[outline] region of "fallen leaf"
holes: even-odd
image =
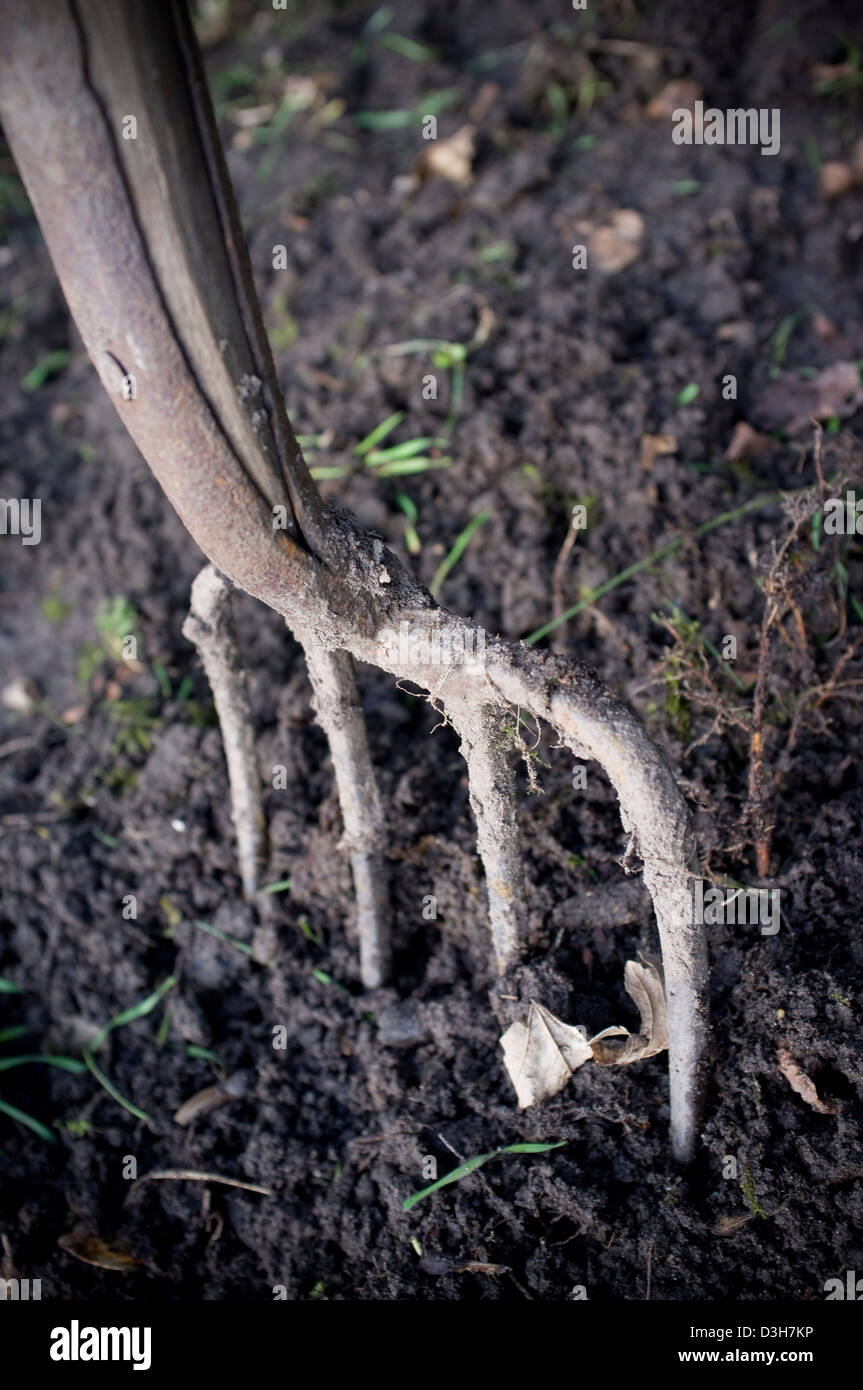
[[[821,167],[819,175],[819,192],[821,197],[828,200],[842,196],[854,188],[858,180],[858,175],[851,165],[840,161],[827,161]]]
[[[591,260],[597,269],[606,274],[616,274],[633,264],[640,256],[643,244],[645,225],[640,213],[630,209],[619,209],[612,213],[605,224],[592,230],[589,235]]]
[[[468,187],[473,181],[472,165],[475,145],[475,132],[473,126],[466,124],[447,140],[431,141],[421,156],[417,167],[422,173],[443,178],[458,187]]]
[[[228,108],[228,117],[235,126],[242,129],[252,129],[267,124],[276,113],[277,107],[274,101],[252,107],[241,107],[238,102]]]
[[[239,1072],[226,1080],[209,1086],[197,1092],[182,1104],[173,1116],[174,1122],[181,1126],[187,1126],[196,1118],[242,1096],[247,1088],[248,1078],[247,1073]]]
[[[813,330],[818,338],[822,341],[828,341],[836,335],[836,329],[834,324],[822,311],[817,311],[813,314],[811,323]]]
[[[750,320],[730,320],[723,323],[718,327],[716,335],[718,340],[722,342],[732,342],[747,350],[754,350],[757,339],[756,328]]]
[[[694,112],[695,103],[701,96],[701,88],[693,80],[684,78],[671,80],[657,95],[652,98],[647,107],[647,114],[650,119],[671,118],[676,110],[684,108]]]
[[[624,986],[639,1010],[640,1026],[638,1035],[630,1035],[624,1027],[607,1028],[591,1040],[594,1059],[601,1065],[625,1065],[654,1055],[668,1048],[667,1005],[661,976],[656,967],[649,963],[629,961],[625,965]],[[605,1046],[605,1039],[612,1036],[625,1036],[627,1040],[621,1048]]]
[[[775,441],[768,436],[762,434],[744,421],[739,421],[735,426],[730,443],[726,451],[726,459],[733,462],[743,459],[753,459],[775,447]]]
[[[17,713],[28,714],[32,712],[35,707],[34,686],[22,677],[16,677],[4,687],[0,695],[0,702],[4,707]]]
[[[661,976],[656,966],[629,960],[625,965],[624,984],[640,1013],[640,1032],[634,1036],[623,1026],[610,1026],[589,1039],[583,1027],[564,1023],[535,1001],[530,1003],[527,1023],[515,1021],[500,1038],[505,1068],[515,1088],[520,1108],[526,1108],[558,1093],[585,1062],[591,1060],[605,1066],[627,1065],[665,1050],[668,1045],[667,1007]],[[617,1046],[608,1041],[613,1038],[624,1041]]]
[[[676,436],[670,434],[660,435],[644,434],[641,438],[640,446],[641,450],[641,465],[646,471],[650,470],[657,456],[672,454],[677,451],[678,443]]]
[[[542,1006],[532,1001],[529,1008],[527,1024],[517,1021],[510,1025],[500,1040],[504,1055],[504,1064],[516,1091],[519,1108],[526,1108],[560,1091],[579,1067],[592,1058],[593,1053],[584,1028],[564,1024]]]
[[[501,88],[496,82],[485,82],[480,88],[469,110],[470,119],[476,126],[483,122],[490,108],[501,93]]]
[[[145,1266],[143,1261],[131,1255],[112,1250],[99,1236],[89,1235],[83,1232],[73,1232],[59,1237],[57,1243],[60,1248],[82,1262],[101,1268],[118,1272],[129,1272]]]
[[[86,704],[81,704],[69,708],[62,712],[61,716],[61,721],[67,725],[73,725],[78,723],[87,715],[87,708]]]
[[[823,420],[836,416],[841,418],[853,415],[863,402],[863,388],[857,363],[850,361],[838,361],[820,371],[811,381],[800,380],[796,373],[787,372],[766,386],[752,412],[753,418],[762,428],[782,430],[791,436],[811,427],[812,418]]]
[[[779,1045],[777,1051],[780,1071],[796,1094],[800,1095],[816,1113],[836,1115],[838,1106],[832,1101],[826,1102],[821,1100],[814,1083],[793,1057],[787,1043],[783,1041]]]
[[[812,82],[819,83],[830,83],[841,81],[853,80],[855,76],[855,69],[851,62],[846,60],[842,62],[834,64],[822,62],[813,62],[811,69]]]

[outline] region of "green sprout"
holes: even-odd
[[[421,553],[422,545],[416,526],[418,519],[418,509],[412,499],[404,493],[398,492],[396,496],[396,502],[406,518],[404,533],[406,548],[411,555],[417,555]]]
[[[491,1159],[504,1154],[534,1154],[543,1153],[564,1146],[567,1140],[548,1143],[518,1143],[498,1148],[488,1153],[478,1155],[468,1160],[446,1175],[403,1200],[403,1210],[407,1212],[431,1195],[445,1187],[461,1180],[475,1172]]]
[[[457,537],[450,550],[438,567],[429,586],[430,592],[436,598],[444,582],[467,548],[476,532],[491,517],[492,513],[489,509],[484,509],[473,518]]]
[[[99,1030],[91,1042],[83,1047],[82,1054],[86,1065],[99,1083],[118,1104],[146,1124],[152,1123],[149,1115],[124,1097],[97,1065],[94,1055],[99,1049],[112,1031],[147,1016],[156,1008],[163,998],[177,984],[176,977],[170,975],[145,999],[118,1014]]]

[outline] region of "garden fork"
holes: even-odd
[[[380,540],[364,532],[350,512],[323,503],[308,472],[281,398],[193,30],[180,0],[41,0],[34,6],[0,0],[0,115],[74,318],[97,372],[129,432],[195,541],[220,573],[198,584],[187,628],[205,656],[225,734],[234,787],[258,776],[248,740],[231,754],[232,728],[247,722],[241,676],[231,655],[221,576],[279,612],[304,648],[320,720],[329,738],[358,901],[362,983],[373,988],[385,980],[389,959],[389,906],[385,872],[386,820],[373,775],[353,665],[357,658],[423,687],[460,737],[485,874],[494,954],[512,1018],[527,1007],[517,994],[527,901],[518,830],[514,778],[502,740],[502,725],[516,710],[547,723],[576,758],[599,762],[615,787],[628,840],[624,867],[642,863],[660,934],[668,1015],[672,1148],[678,1160],[690,1160],[696,1142],[707,1033],[707,956],[703,931],[693,912],[693,836],[686,807],[665,757],[633,715],[584,664],[482,634],[483,664],[454,663],[431,678],[427,663],[387,639],[403,625],[425,638],[444,635],[455,650],[477,650],[475,625],[441,608]],[[253,893],[262,832],[260,805],[251,790],[241,860],[245,888]]]

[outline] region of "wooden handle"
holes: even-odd
[[[149,465],[202,550],[236,583],[272,603],[273,582],[297,590],[320,527],[321,505],[284,410],[193,32],[182,3],[141,0],[43,0],[34,6],[0,0],[0,115],[75,321],[104,386]],[[282,507],[283,529],[273,527],[273,507]]]

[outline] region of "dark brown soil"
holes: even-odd
[[[664,1057],[618,1071],[586,1066],[559,1097],[520,1114],[500,1061],[482,883],[457,741],[427,706],[372,670],[362,673],[372,743],[391,815],[397,951],[394,987],[369,998],[358,989],[350,887],[325,740],[313,723],[299,651],[273,613],[238,595],[264,774],[284,763],[289,788],[270,792],[271,881],[291,878],[261,923],[240,900],[221,746],[202,673],[180,630],[198,554],[126,436],[85,357],[7,157],[3,163],[4,294],[0,372],[3,497],[42,497],[42,544],[0,538],[0,686],[30,683],[30,713],[0,708],[0,976],[21,988],[0,996],[0,1029],[27,1026],[0,1056],[47,1050],[77,1055],[93,1030],[177,976],[163,1007],[113,1033],[98,1059],[114,1086],[153,1120],[139,1123],[93,1079],[34,1064],[0,1072],[0,1099],[55,1127],[54,1146],[0,1113],[0,1262],[43,1283],[43,1297],[270,1300],[279,1284],[291,1299],[565,1300],[581,1285],[591,1299],[821,1299],[826,1278],[861,1268],[860,857],[859,660],[845,659],[831,698],[817,702],[862,629],[860,539],[825,536],[814,550],[808,521],[791,550],[797,608],[774,637],[766,738],[773,834],[769,886],[782,888],[782,930],[712,926],[714,1042],[703,1146],[690,1174],[671,1166]],[[428,357],[384,354],[405,339],[486,340],[469,355],[449,467],[388,481],[364,467],[321,485],[404,554],[403,492],[416,504],[422,551],[412,562],[426,583],[469,519],[491,513],[442,587],[445,604],[514,640],[552,616],[552,572],[575,501],[591,507],[563,585],[567,605],[673,537],[769,492],[815,484],[810,427],[792,434],[794,407],[822,367],[863,357],[863,189],[821,197],[818,164],[849,159],[862,128],[856,4],[769,4],[606,6],[583,15],[550,0],[450,4],[398,4],[387,29],[436,51],[425,63],[361,32],[371,9],[307,3],[285,13],[242,4],[207,56],[256,273],[296,429],[326,438],[312,465],[351,464],[355,443],[395,409],[408,415],[393,441],[439,432],[449,411],[447,370],[436,402],[421,399]],[[775,503],[701,536],[587,608],[551,640],[586,659],[641,712],[690,792],[711,873],[758,884],[751,832],[743,822],[765,574],[791,523]],[[657,949],[648,897],[627,891],[615,797],[595,767],[578,793],[566,758],[542,746],[542,797],[524,797],[523,828],[536,910],[529,950],[539,999],[568,1020],[596,1028],[633,1019],[621,982],[626,958]],[[648,120],[645,107],[672,79],[689,77],[714,107],[781,107],[781,148],[675,146],[669,116]],[[441,139],[471,120],[477,132],[473,183],[406,182],[423,147],[416,128],[365,131],[354,114],[417,108],[450,87],[459,94],[439,115]],[[641,256],[617,275],[571,269],[578,228],[624,207],[645,219]],[[705,650],[695,638],[682,656],[662,623],[676,604],[714,646],[736,635],[741,692],[706,658],[719,697],[700,703],[680,672]],[[568,1142],[547,1155],[503,1156],[404,1214],[431,1157],[443,1175],[461,1159],[523,1140]],[[97,657],[99,604],[122,596],[136,610],[140,668]],[[863,490],[859,414],[851,408],[825,431],[824,473]],[[312,100],[270,144],[237,125],[238,109],[279,101],[287,78]],[[125,1274],[89,1266],[57,1245],[80,1230],[144,1263]],[[138,1170],[199,1169],[267,1187],[272,1196],[185,1180],[130,1184],[128,1155]],[[182,1128],[171,1117],[195,1091],[239,1072],[241,1095]],[[832,1113],[817,1113],[778,1070],[782,1041]],[[754,460],[725,457],[738,421],[766,430],[771,446]],[[20,382],[48,352],[68,347],[69,362],[33,392]],[[666,433],[678,446],[644,467],[641,437]],[[845,64],[827,94],[816,94],[814,63]],[[252,957],[194,926],[201,919],[255,950]],[[504,1267],[505,1272],[460,1272],[466,1261]],[[737,376],[738,399],[722,399],[725,374]],[[719,706],[743,713],[716,729]],[[279,243],[290,268],[272,269]]]

